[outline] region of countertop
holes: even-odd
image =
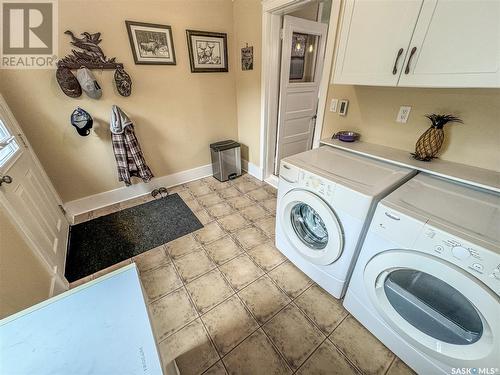
[[[429,162],[418,161],[412,158],[409,151],[402,150],[385,146],[359,141],[350,143],[332,139],[322,139],[320,144],[329,146],[390,163],[418,170],[433,175],[442,177],[459,182],[493,191],[500,192],[500,172],[448,161],[437,158]]]

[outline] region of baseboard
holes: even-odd
[[[212,167],[210,163],[199,167],[169,175],[154,178],[148,183],[138,183],[128,187],[124,186],[119,188],[100,193],[64,203],[64,207],[68,218],[72,223],[75,216],[114,204],[141,196],[148,193],[154,189],[163,186],[170,187],[185,183],[212,175]],[[246,171],[255,178],[262,180],[263,176],[263,171],[259,166],[242,159],[242,169]]]
[[[51,276],[51,281],[49,293],[49,298],[53,297],[54,296],[66,291],[69,289],[69,283],[64,276],[60,275],[56,272]]]
[[[242,159],[242,169],[246,171],[251,175],[261,181],[263,180],[263,171],[260,166],[254,164],[244,159]]]
[[[141,182],[127,187],[125,186],[115,189],[82,198],[64,203],[64,207],[68,218],[72,223],[75,216],[84,213],[147,194],[156,188],[164,186],[168,188],[174,186],[212,175],[212,166],[209,164],[181,172],[154,178],[148,183]]]
[[[264,180],[267,183],[277,189],[278,189],[279,179],[277,176],[273,175],[270,176]]]

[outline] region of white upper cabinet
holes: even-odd
[[[500,87],[500,0],[462,0],[458,1],[440,0],[426,1],[425,0],[409,49],[417,48],[414,56],[410,59],[408,54],[405,64],[405,71],[401,74],[399,86],[441,87]]]
[[[393,86],[397,84],[422,4],[423,0],[347,0],[344,5],[343,15],[334,78],[334,83]]]
[[[340,34],[333,82],[340,84],[357,84],[362,85],[432,87],[500,87],[500,0],[403,0],[346,0]],[[403,52],[395,65],[396,54],[402,48]]]

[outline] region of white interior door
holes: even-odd
[[[500,87],[500,1],[495,0],[458,1],[428,0],[424,2],[410,46],[412,53],[406,56],[405,67],[398,84],[404,86],[443,87]]]
[[[68,284],[64,277],[64,273],[69,224],[59,206],[61,202],[51,183],[40,164],[36,156],[29,145],[13,115],[2,96],[0,94],[0,204],[8,212],[15,224],[19,226],[28,243],[35,253],[41,258],[42,262],[49,270],[53,276],[53,284],[51,293],[57,293],[67,289]]]
[[[322,23],[284,15],[280,83],[280,93],[275,166],[275,174],[279,174],[279,163],[282,158],[308,150],[312,147],[315,121],[317,108],[319,87],[324,59],[324,54],[327,32],[327,25]]]

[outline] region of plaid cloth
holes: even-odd
[[[112,144],[117,166],[119,181],[123,181],[128,186],[132,184],[130,178],[133,176],[141,178],[145,182],[149,182],[153,176],[154,177],[150,169],[146,163],[138,141],[135,135],[133,124],[128,124],[123,130],[121,134],[112,133]]]

